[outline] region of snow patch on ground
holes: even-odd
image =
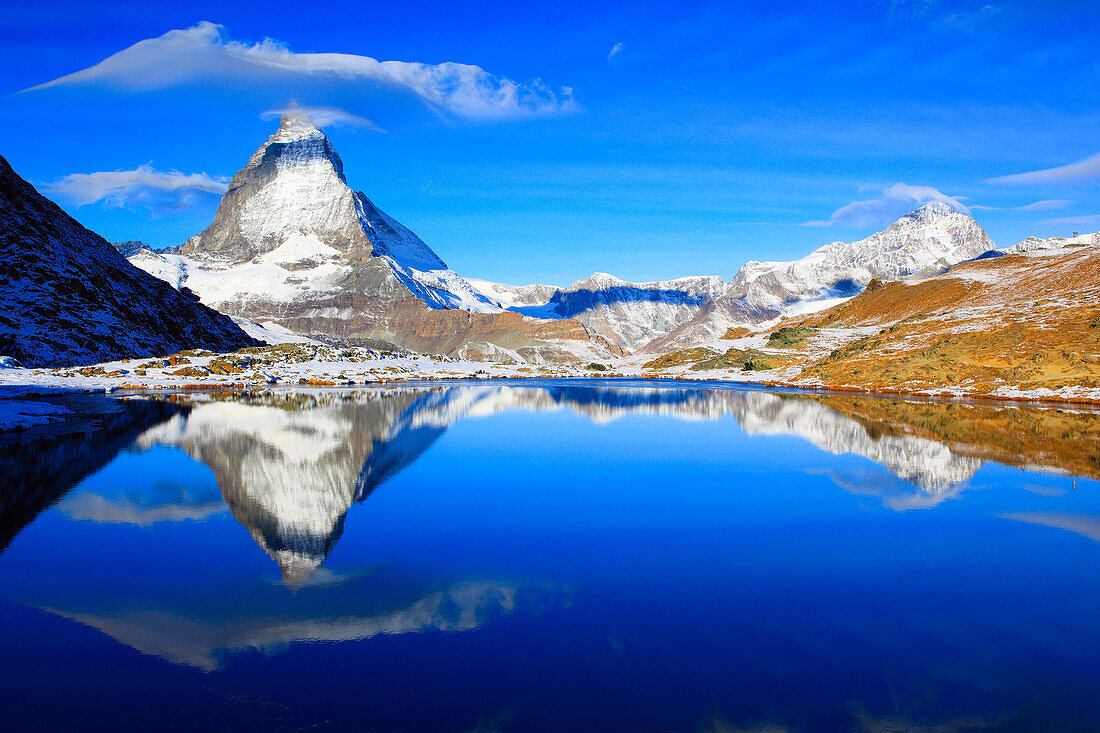
[[[250,336],[272,345],[277,344],[292,344],[296,343],[311,344],[319,344],[320,342],[294,332],[272,321],[261,323],[247,319],[234,317],[233,321]]]

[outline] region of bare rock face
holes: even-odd
[[[503,315],[503,306],[448,268],[441,258],[416,235],[347,185],[341,160],[326,136],[302,115],[286,115],[280,127],[233,178],[212,224],[173,253],[135,252],[132,263],[178,287],[192,289],[204,303],[230,315],[275,322],[300,333],[322,333],[352,340],[381,339],[414,350],[453,354],[474,342],[491,343],[515,357],[524,348],[531,353],[556,354],[568,361],[592,360],[621,353],[574,321],[564,326]],[[564,339],[570,342],[547,348],[547,341]]]
[[[85,228],[18,176],[4,159],[0,157],[0,355],[13,356],[25,366],[59,366],[96,363],[115,359],[168,354],[195,347],[227,352],[258,344],[228,318],[129,263],[110,243]]]

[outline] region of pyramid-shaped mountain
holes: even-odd
[[[94,363],[122,358],[169,354],[196,347],[226,352],[258,344],[227,317],[199,303],[190,293],[176,290],[132,265],[107,241],[78,223],[14,172],[6,160],[0,157],[0,355],[12,356],[25,366],[58,366]]]
[[[341,159],[326,136],[301,114],[284,115],[279,128],[250,158],[247,165],[234,176],[211,225],[172,254],[141,251],[132,258],[133,263],[179,287],[187,286],[201,297],[202,302],[227,314],[278,323],[300,333],[322,333],[353,341],[378,338],[418,351],[484,358],[521,358],[531,361],[579,360],[606,357],[618,351],[574,321],[548,323],[510,312],[448,268],[441,258],[417,236],[347,184]]]

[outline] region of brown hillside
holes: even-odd
[[[867,291],[846,303],[800,321],[797,325],[833,329],[862,328],[826,357],[808,365],[795,382],[877,390],[932,391],[941,386],[969,393],[1010,395],[1014,389],[1056,391],[1066,387],[1100,388],[1100,259],[1096,247],[1072,245],[960,264],[941,276],[917,284],[890,283],[874,292]],[[866,336],[867,327],[882,327],[876,332]]]

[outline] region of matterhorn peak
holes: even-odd
[[[280,116],[280,128],[285,130],[290,129],[303,129],[311,131],[316,131],[317,129],[308,115],[302,111],[289,110]]]
[[[206,262],[221,273],[220,284],[198,289],[200,297],[235,315],[270,318],[288,312],[287,303],[294,303],[305,319],[315,319],[317,313],[336,314],[334,328],[343,331],[354,314],[397,308],[396,301],[407,299],[420,302],[410,308],[466,310],[493,313],[503,309],[453,272],[421,239],[348,185],[341,160],[327,136],[298,108],[285,109],[278,128],[231,180],[211,225],[182,246],[179,254]],[[380,301],[356,311],[339,299],[374,297]],[[317,328],[311,320],[306,328]]]

